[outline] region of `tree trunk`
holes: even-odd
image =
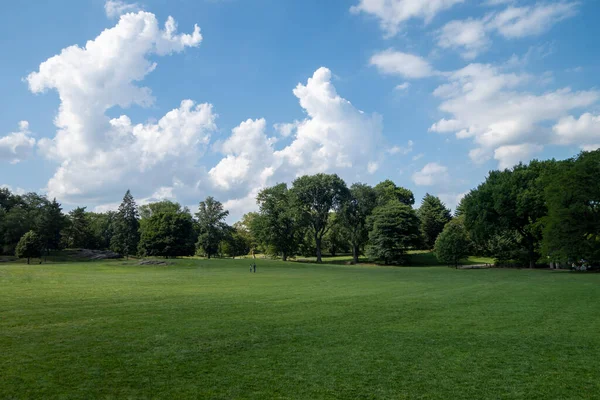
[[[352,247],[353,255],[353,262],[355,265],[359,263],[359,249],[357,245],[353,245]]]
[[[27,261],[28,266],[30,263],[30,259],[28,256]]]
[[[211,258],[211,254],[209,253],[207,253],[207,258],[210,259]]]
[[[321,238],[316,235],[315,234],[316,249],[317,263],[322,263],[321,244]]]
[[[534,246],[535,246],[533,238],[529,238],[528,242],[529,242],[528,250],[529,256],[529,268],[531,269],[535,268],[535,250]]]
[[[282,251],[282,259],[284,262],[287,261],[288,255],[286,254],[288,253],[284,251],[283,253]]]

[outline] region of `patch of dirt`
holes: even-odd
[[[164,266],[169,265],[171,264],[165,261],[153,260],[143,260],[139,262],[138,265],[155,265]]]
[[[73,255],[78,258],[93,260],[117,259],[123,258],[123,256],[117,253],[110,251],[94,250],[84,249],[80,249],[75,251]]]

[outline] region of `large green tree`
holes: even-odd
[[[560,163],[560,167],[546,177],[546,188],[545,192],[548,208],[548,217],[544,220],[543,251],[544,255],[552,262],[576,262],[583,259],[596,266],[600,266],[600,149],[592,152],[584,152],[577,157]]]
[[[224,210],[222,203],[209,196],[203,201],[199,203],[199,208],[196,214],[200,233],[199,234],[197,244],[198,248],[202,250],[209,259],[218,252],[220,243],[225,237],[228,228],[225,222],[225,218],[229,215],[229,211]]]
[[[509,170],[491,172],[484,183],[467,195],[462,203],[463,212],[465,216],[465,224],[473,239],[479,243],[487,241],[496,236],[511,237],[517,235],[516,243],[522,251],[523,259],[517,261],[529,265],[532,269],[538,260],[540,243],[542,236],[542,219],[547,215],[547,210],[544,193],[543,176],[555,168],[557,164],[554,160],[541,162],[533,160],[529,165],[520,164]]]
[[[17,257],[22,258],[27,258],[27,264],[29,264],[31,258],[40,258],[43,248],[43,244],[38,235],[34,231],[30,231],[25,233],[18,243],[15,252]]]
[[[388,202],[395,200],[407,205],[411,206],[415,204],[414,194],[410,190],[396,185],[393,181],[389,180],[385,180],[376,185],[374,189],[377,195],[377,200],[379,206],[386,204]]]
[[[293,182],[292,193],[294,207],[312,231],[315,242],[317,262],[322,263],[322,240],[329,227],[329,218],[331,212],[338,212],[349,198],[349,191],[344,181],[336,175],[320,174],[309,176],[303,176],[298,178]]]
[[[28,193],[20,195],[11,194],[6,188],[0,197],[0,241],[2,245],[2,252],[8,254],[14,254],[16,245],[24,234],[31,230],[36,231],[39,226],[42,214],[49,203],[46,197],[35,193]]]
[[[434,247],[437,237],[443,230],[446,224],[452,219],[451,212],[438,197],[431,195],[427,192],[422,201],[421,206],[418,211],[418,215],[420,220],[424,245],[426,249],[431,249]]]
[[[457,268],[461,261],[468,258],[471,247],[471,242],[469,238],[468,233],[464,225],[463,218],[456,218],[448,223],[435,241],[434,251],[438,260],[443,263],[453,266]]]
[[[271,248],[282,257],[283,261],[287,261],[287,258],[295,253],[301,239],[302,229],[300,217],[300,213],[293,207],[292,195],[286,184],[282,183],[262,190],[257,197],[257,203],[259,207],[259,213],[252,222],[251,228],[257,238]]]
[[[173,212],[177,213],[182,212],[182,208],[180,204],[169,200],[163,200],[161,201],[155,202],[140,206],[139,209],[139,215],[141,219],[148,219],[154,214],[160,212]]]
[[[140,237],[139,226],[139,216],[137,206],[135,201],[129,189],[127,190],[117,212],[114,223],[114,233],[111,242],[111,249],[116,252],[127,257],[136,254],[138,248]]]
[[[181,211],[161,211],[155,212],[149,217],[142,220],[140,231],[139,254],[146,256],[158,256],[167,257],[190,256],[194,254],[195,250],[195,240],[192,215],[186,210]]]
[[[359,261],[359,255],[360,251],[368,241],[368,232],[367,219],[372,213],[377,204],[377,192],[371,187],[365,184],[358,183],[351,185],[349,201],[342,207],[340,214],[340,219],[345,228],[348,233],[348,238],[352,248],[353,261],[356,265]]]
[[[87,212],[87,216],[89,223],[89,227],[91,235],[91,244],[90,248],[101,250],[105,250],[111,248],[111,242],[115,232],[115,225],[117,218],[117,212],[113,211],[108,211],[104,213]]]
[[[373,261],[382,261],[386,264],[398,263],[400,264],[406,261],[406,251],[420,243],[420,231],[419,220],[415,212],[411,207],[396,200],[392,200],[384,205],[377,207],[369,218],[369,223],[371,227],[369,234],[370,243],[367,250],[367,254]]]

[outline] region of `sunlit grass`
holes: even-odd
[[[550,399],[599,398],[600,370],[595,366],[600,358],[600,274],[498,269],[478,270],[457,270],[441,267],[426,268],[329,265],[287,263],[257,259],[257,274],[248,273],[249,260],[207,260],[185,259],[168,266],[141,266],[125,261],[50,264],[46,265],[0,264],[0,398],[215,398],[219,399],[324,398],[412,398],[457,399],[507,398]]]

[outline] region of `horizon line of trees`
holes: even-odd
[[[199,203],[198,212],[193,215],[188,208],[167,200],[138,206],[128,189],[118,210],[101,213],[88,212],[85,207],[77,207],[65,215],[59,202],[34,193],[15,195],[5,188],[0,189],[0,252],[26,258],[38,257],[63,248],[81,248],[111,250],[126,257],[137,255],[171,257],[197,255],[234,257],[259,253],[280,257],[285,261],[294,256],[314,256],[320,263],[324,254],[352,254],[354,264],[364,255],[373,261],[388,264],[404,264],[408,259],[408,250],[434,250],[440,261],[456,266],[470,254],[493,257],[499,264],[534,267],[540,264],[569,265],[577,263],[596,267],[600,262],[600,156],[599,151],[584,152],[569,160],[534,161],[501,171],[491,171],[485,181],[463,198],[454,216],[439,198],[426,193],[418,209],[414,209],[415,200],[412,192],[387,179],[374,186],[358,183],[349,186],[336,174],[320,174],[299,177],[289,186],[282,183],[263,189],[257,196],[258,211],[244,215],[241,220],[230,226],[225,221],[229,213],[220,202],[209,196]]]

